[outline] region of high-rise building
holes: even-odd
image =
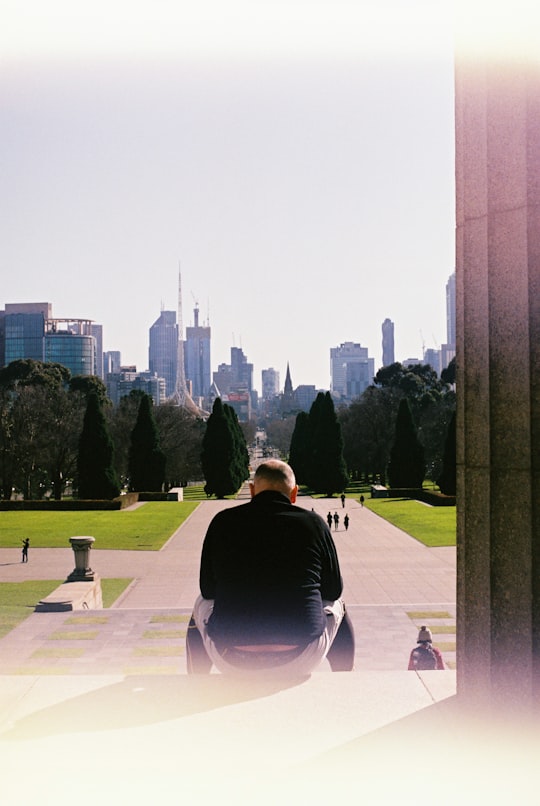
[[[269,368],[267,369],[263,369],[261,373],[262,391],[261,396],[263,400],[269,400],[279,394],[280,378],[279,372],[273,368]]]
[[[194,325],[186,327],[186,336],[184,350],[185,373],[187,382],[191,382],[191,394],[194,399],[201,400],[208,397],[211,384],[211,329],[208,325],[204,326],[199,325],[199,309],[197,304],[194,309]]]
[[[91,323],[91,334],[93,335],[95,343],[95,357],[94,359],[95,375],[103,380],[104,378],[103,349],[103,325]]]
[[[104,378],[109,374],[119,373],[121,365],[121,351],[106,351],[103,355]]]
[[[384,367],[389,366],[395,362],[394,339],[394,323],[387,317],[382,324],[382,366]]]
[[[446,286],[446,310],[447,332],[447,346],[455,351],[456,341],[456,277],[455,272],[449,277]]]
[[[454,272],[448,279],[446,286],[446,313],[447,335],[447,342],[441,345],[441,370],[446,368],[450,362],[455,357],[456,351],[456,277]]]
[[[430,365],[437,373],[439,376],[441,371],[441,350],[429,348],[424,351],[424,364]]]
[[[101,340],[102,327],[87,319],[66,318],[60,319],[52,317],[52,307],[50,303],[16,303],[6,305],[4,311],[0,311],[0,350],[1,362],[3,366],[19,359],[30,359],[52,363],[58,363],[68,368],[72,375],[94,375],[101,355],[101,342],[98,350],[95,339]]]
[[[92,320],[76,319],[48,319],[45,323],[45,332],[43,340],[43,361],[53,363],[58,363],[68,368],[73,376],[84,375],[95,375],[96,342],[92,332]]]
[[[5,366],[15,360],[23,359],[44,360],[43,349],[43,343],[46,321],[52,317],[52,305],[48,303],[6,303],[4,311],[0,311],[0,365]]]
[[[361,395],[372,382],[374,377],[374,359],[369,357],[367,348],[362,347],[359,343],[346,342],[337,347],[330,349],[332,392],[338,394],[347,400],[351,400]]]
[[[249,363],[242,349],[238,347],[231,347],[231,359],[232,381],[232,386],[239,388],[246,388],[250,394],[253,387],[252,381],[253,375],[253,364]]]
[[[151,374],[165,379],[167,397],[172,396],[175,391],[177,375],[178,359],[178,345],[179,339],[176,321],[176,312],[162,310],[158,318],[149,329],[149,370]]]

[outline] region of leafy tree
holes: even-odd
[[[114,448],[97,393],[92,392],[89,396],[83,422],[83,426],[79,441],[77,465],[78,475],[78,496],[82,499],[112,499],[119,494],[120,488],[114,465]]]
[[[105,384],[98,376],[90,375],[78,375],[72,377],[69,382],[69,389],[73,392],[79,392],[87,400],[90,393],[95,392],[99,399],[102,407],[112,404],[107,395],[107,390]]]
[[[310,460],[309,483],[314,492],[324,493],[330,498],[335,492],[340,492],[346,487],[348,480],[347,469],[343,455],[343,438],[340,424],[337,418],[332,398],[329,392],[324,393],[320,392],[311,407],[308,418],[310,450]]]
[[[268,421],[265,425],[265,429],[267,437],[267,444],[279,452],[281,457],[286,458],[289,452],[292,436],[295,426],[295,417],[290,416],[282,418],[275,418]]]
[[[189,480],[200,480],[203,476],[201,461],[202,440],[205,427],[204,421],[196,417],[183,407],[171,403],[158,406],[155,410],[155,417],[160,436],[160,444],[166,456],[166,477],[167,487],[185,486]]]
[[[444,449],[442,473],[437,480],[440,489],[443,494],[452,495],[456,495],[456,413],[454,411],[449,425]]]
[[[289,463],[295,473],[296,479],[299,484],[307,484],[309,475],[310,463],[310,450],[311,448],[309,436],[310,432],[309,427],[309,416],[307,412],[301,410],[296,417],[295,427],[290,442],[289,459]]]
[[[202,444],[201,462],[204,477],[206,481],[205,491],[208,496],[215,494],[219,499],[237,492],[238,486],[234,472],[235,439],[231,428],[230,419],[225,412],[221,398],[217,398],[213,405],[212,411],[207,421]]]
[[[158,431],[152,409],[153,405],[152,398],[147,394],[143,394],[140,401],[136,423],[131,433],[128,468],[130,480],[130,489],[141,491],[162,491],[165,475],[165,454],[160,448]]]
[[[422,488],[425,472],[424,450],[418,439],[417,434],[408,400],[405,398],[400,401],[396,422],[394,443],[391,450],[388,471],[389,482],[392,487],[417,488]]]

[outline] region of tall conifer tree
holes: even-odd
[[[141,398],[139,405],[137,419],[131,434],[128,463],[131,490],[151,492],[161,491],[165,476],[165,454],[160,448],[158,431],[153,412],[153,400],[148,394],[144,394]]]
[[[80,499],[112,499],[120,493],[120,487],[114,466],[114,447],[101,406],[100,400],[95,392],[91,392],[88,397],[82,432],[79,440],[77,465],[78,475],[78,495]]]
[[[418,438],[409,403],[406,397],[400,401],[397,415],[394,442],[391,450],[388,474],[390,485],[397,488],[422,488],[425,474],[425,466],[424,449]]]
[[[343,455],[343,440],[341,426],[336,415],[333,401],[329,392],[317,394],[317,397],[310,410],[308,422],[309,426],[310,456],[309,483],[314,492],[323,493],[330,497],[335,493],[343,491],[347,485],[348,477],[346,465]]]
[[[211,414],[208,419],[202,445],[201,463],[205,480],[205,491],[207,495],[215,495],[219,498],[236,493],[239,487],[237,470],[235,472],[237,446],[232,419],[226,411],[221,399],[217,398],[214,403]]]

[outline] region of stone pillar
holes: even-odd
[[[512,58],[481,57],[458,59],[456,70],[456,205],[457,369],[458,415],[457,423],[458,499],[457,684],[458,700],[527,710],[540,702],[540,207],[540,65],[521,61],[515,52]]]
[[[90,567],[89,562],[89,556],[92,546],[95,541],[94,537],[88,536],[78,536],[69,539],[75,556],[75,568],[67,578],[68,581],[90,581],[94,580],[94,573]]]

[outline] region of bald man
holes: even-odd
[[[196,601],[187,639],[188,670],[194,674],[210,671],[212,663],[222,672],[256,672],[275,670],[293,675],[307,675],[327,656],[333,671],[353,669],[354,638],[341,596],[343,586],[336,549],[328,526],[319,515],[295,505],[298,490],[293,471],[289,465],[279,460],[269,460],[259,465],[252,480],[250,502],[218,513],[210,524],[203,545],[200,569],[200,595]]]

